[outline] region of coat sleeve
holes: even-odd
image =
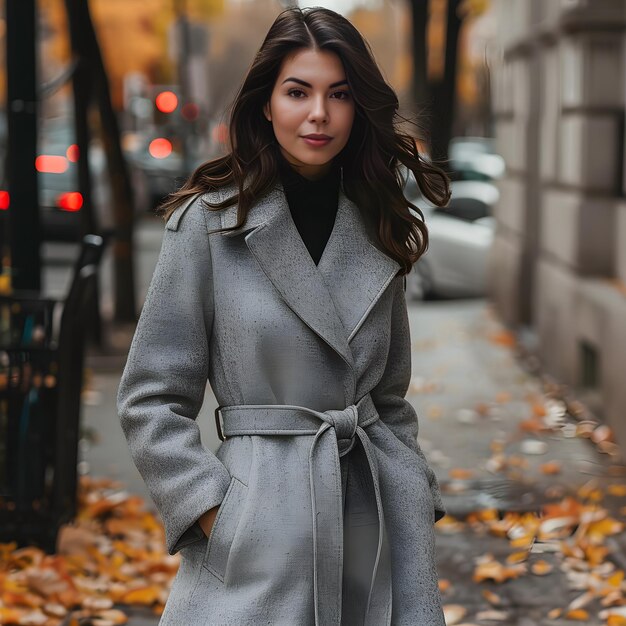
[[[405,397],[411,380],[411,340],[403,277],[396,277],[392,283],[393,296],[390,345],[385,369],[381,379],[371,392],[372,399],[383,422],[401,442],[421,458],[427,470],[435,509],[435,522],[445,516],[446,510],[443,503],[438,480],[421,449],[417,440],[419,426],[417,412]]]
[[[184,546],[205,537],[197,520],[206,511],[222,502],[231,480],[230,473],[216,455],[203,447],[196,418],[202,406],[208,377],[209,341],[213,318],[212,269],[206,220],[200,201],[195,199],[173,212],[166,226],[158,259],[131,345],[117,393],[118,414],[133,460],[143,479],[164,523],[168,553],[174,554]]]

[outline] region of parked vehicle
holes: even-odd
[[[43,241],[78,241],[81,236],[80,224],[84,201],[79,189],[78,178],[78,148],[75,142],[73,122],[67,118],[46,119],[40,127],[37,155],[35,162],[39,192],[39,200],[42,235]],[[112,202],[112,195],[105,152],[99,141],[94,139],[89,146],[89,165],[91,173],[91,187],[92,199],[98,227],[104,231],[114,229]],[[1,209],[10,209],[7,190],[8,186],[4,164],[6,141],[6,119],[4,115],[0,121],[0,170],[2,174],[0,189],[3,204]],[[146,204],[140,178],[131,163],[130,173],[136,197],[135,202],[136,208]]]
[[[80,235],[80,223],[83,200],[78,183],[78,149],[74,142],[74,131],[70,120],[63,119],[44,123],[41,128],[36,163],[38,175],[39,199],[44,240],[77,241]],[[110,212],[104,207],[110,207],[111,202],[104,156],[99,146],[92,144],[89,151],[92,186],[92,198],[98,219],[103,228],[111,227]]]
[[[436,297],[451,298],[478,297],[486,295],[488,254],[493,241],[495,225],[492,210],[499,197],[499,191],[492,183],[481,181],[451,181],[451,199],[446,207],[435,207],[422,196],[415,194],[416,185],[414,181],[408,185],[407,197],[422,210],[429,235],[429,248],[414,266],[407,278],[407,299],[420,299]]]
[[[184,160],[182,156],[178,142],[156,134],[142,134],[134,133],[126,135],[124,142],[126,156],[140,177],[147,196],[145,209],[150,211],[157,207],[166,196],[179,188],[189,174],[185,172]]]
[[[80,228],[81,212],[83,208],[83,198],[79,190],[78,179],[78,149],[75,143],[73,123],[71,119],[64,118],[46,119],[41,125],[39,131],[38,154],[35,163],[38,175],[39,200],[41,215],[42,238],[47,241],[78,241],[81,235]],[[89,148],[89,162],[91,175],[92,199],[99,227],[106,231],[114,228],[111,190],[106,156],[99,141],[93,139]],[[131,176],[136,197],[136,207],[141,208],[146,202],[139,173],[131,164]],[[7,190],[6,172],[2,165],[3,180],[0,190]],[[1,149],[3,159],[7,150]],[[6,147],[6,139],[1,145]]]
[[[451,140],[449,146],[449,157],[453,180],[473,180],[492,181],[501,177],[505,170],[505,160],[495,152],[494,140],[490,138],[478,137],[456,137]]]

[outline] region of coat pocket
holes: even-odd
[[[206,549],[202,565],[223,583],[230,551],[244,506],[247,495],[248,487],[232,475],[230,484],[221,504],[207,540]]]

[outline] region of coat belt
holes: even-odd
[[[315,626],[340,626],[342,610],[343,544],[343,499],[340,458],[351,451],[358,437],[365,451],[374,487],[379,526],[377,550],[367,602],[365,625],[370,626],[390,625],[392,597],[390,555],[381,497],[378,467],[373,445],[365,429],[380,418],[369,393],[357,402],[340,410],[317,411],[303,406],[255,404],[222,406],[215,411],[218,432],[221,439],[243,435],[314,435],[309,454],[309,470],[313,518]],[[218,419],[221,412],[223,424]]]

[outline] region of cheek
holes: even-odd
[[[287,102],[281,99],[277,99],[275,103],[272,105],[273,123],[276,131],[289,132],[296,130],[300,124],[301,116],[298,112],[298,108]]]
[[[350,134],[354,119],[354,110],[347,107],[338,112],[337,121],[342,134],[345,138],[347,140]]]

